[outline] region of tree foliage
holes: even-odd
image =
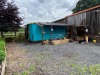
[[[21,23],[22,20],[19,16],[18,7],[15,5],[13,1],[11,3],[7,3],[7,0],[0,0],[0,31],[3,32],[12,31],[16,31]]]
[[[75,13],[85,9],[90,8],[97,5],[100,5],[100,0],[79,0],[77,3],[76,7],[71,11],[74,13]]]
[[[4,9],[4,7],[6,4],[6,0],[0,0],[0,10]]]

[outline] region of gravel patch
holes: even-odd
[[[77,64],[84,65],[84,64],[88,66],[96,64],[100,64],[100,46],[98,45],[92,44],[94,43],[84,44],[79,44],[76,42],[72,42],[74,43],[70,43],[59,45],[41,45],[41,43],[33,44],[26,45],[22,43],[10,43],[7,45],[8,49],[8,55],[7,59],[8,61],[7,66],[8,64],[7,68],[7,72],[6,70],[7,74],[5,75],[11,75],[15,73],[18,73],[18,75],[22,74],[24,72],[29,74],[30,75],[70,75],[71,73],[71,68],[70,64],[74,64],[73,63]]]

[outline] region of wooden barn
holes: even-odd
[[[71,37],[75,37],[75,35],[78,36],[78,35],[81,36],[87,35],[91,38],[93,38],[100,39],[99,36],[100,38],[100,5],[94,7],[78,12],[73,14],[65,17],[65,18],[55,21],[53,22],[56,23],[64,23],[70,25],[68,30],[69,32],[69,36]]]

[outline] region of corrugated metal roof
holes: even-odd
[[[71,26],[63,23],[50,23],[46,22],[44,23],[36,23],[43,26],[45,25],[46,26]]]
[[[100,8],[100,5],[97,5],[97,6],[84,10],[78,12],[67,16],[64,18],[68,17],[80,14],[86,12],[93,10],[97,8]]]
[[[54,22],[59,21],[65,19],[65,17],[61,19],[59,19],[57,20],[52,22],[52,23],[56,23]]]

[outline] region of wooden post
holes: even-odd
[[[52,27],[51,25],[51,29],[50,38],[51,38],[50,43],[52,42]]]
[[[69,25],[67,28],[67,33],[69,39],[70,37]]]
[[[16,30],[15,32],[15,42],[16,40]]]
[[[88,43],[88,36],[85,36],[86,43]]]
[[[76,40],[77,34],[77,29],[75,25],[73,28],[73,39]]]
[[[2,30],[1,32],[1,37],[3,38],[4,37],[3,32]]]
[[[71,34],[70,34],[72,39],[75,41],[76,40],[77,32],[76,28],[77,30],[76,26],[72,26],[71,29]]]
[[[41,29],[42,27],[42,45],[44,45],[43,41],[44,33],[44,29],[42,25]]]
[[[88,43],[88,28],[86,26],[85,31],[86,35],[85,36],[86,43]]]
[[[25,34],[25,44],[29,43],[29,36],[28,29],[28,25],[26,25],[24,30],[25,32],[24,36]]]

